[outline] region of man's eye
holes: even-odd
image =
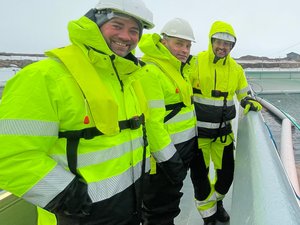
[[[139,35],[139,31],[137,30],[130,30],[130,33],[133,35]]]
[[[121,29],[121,26],[116,24],[112,26],[114,27],[113,28],[117,29]]]

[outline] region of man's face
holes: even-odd
[[[212,43],[212,48],[215,55],[216,56],[220,58],[223,58],[227,56],[230,52],[233,46],[233,43],[228,41],[226,41],[219,39],[213,38]]]
[[[173,55],[179,60],[183,63],[185,63],[187,60],[190,54],[191,45],[191,41],[179,38],[173,37],[166,37],[162,39],[162,44],[164,44],[168,49],[171,53]]]
[[[122,57],[124,57],[128,55],[133,49],[135,49],[138,43],[139,39],[139,28],[137,23],[134,19],[123,17],[115,17],[110,20],[102,25],[100,29],[105,40],[109,48],[116,54]]]

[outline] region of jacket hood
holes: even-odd
[[[222,32],[227,33],[228,33],[234,37],[236,40],[236,36],[233,27],[229,24],[225,22],[221,21],[217,21],[212,24],[209,34],[209,43],[208,50],[209,48],[209,53],[214,59],[214,54],[212,48],[212,36],[216,33]],[[230,56],[230,54],[227,55]],[[227,58],[226,56],[225,58]]]
[[[80,18],[80,19],[72,21],[69,22],[68,27],[70,41],[74,44],[82,48],[83,47],[87,47],[87,46],[102,52],[108,55],[112,55],[114,54],[107,45],[105,40],[101,33],[99,28],[95,22],[84,16]]]
[[[174,56],[171,53],[160,41],[161,40],[161,36],[156,33],[152,33],[154,34],[143,34],[143,35],[138,45],[140,49],[144,54],[145,55],[141,58],[146,61],[148,61],[145,59],[154,58],[161,60],[166,61],[167,61],[173,65],[177,68],[181,66],[181,62]]]
[[[112,51],[108,46],[97,24],[85,16],[84,16],[77,20],[70,21],[68,25],[69,36],[71,43],[79,47],[90,59],[93,64],[100,60],[97,55],[101,54],[105,58],[106,55],[113,60],[114,64],[118,70],[121,79],[123,79],[123,75],[127,75],[138,69],[138,60],[131,52],[125,57],[119,56]]]

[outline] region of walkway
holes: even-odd
[[[195,206],[194,199],[193,195],[194,195],[193,189],[190,177],[188,176],[185,180],[183,190],[182,190],[184,194],[180,204],[181,211],[180,215],[175,219],[175,225],[203,225],[203,221]],[[228,213],[230,214],[231,205],[231,201],[232,187],[224,200],[224,206]],[[231,223],[227,222],[229,223],[217,223],[217,225],[228,225]]]

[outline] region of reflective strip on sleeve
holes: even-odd
[[[236,94],[239,95],[244,94],[248,94],[248,91],[250,91],[250,87],[248,86],[244,88],[236,91]]]
[[[171,135],[172,142],[175,144],[177,144],[187,141],[191,139],[197,135],[196,132],[196,128],[194,127],[191,128],[177,133]]]
[[[165,124],[169,124],[177,122],[185,121],[186,120],[193,119],[195,116],[194,111],[190,111],[182,114],[177,114],[172,118],[165,123]]]
[[[49,174],[40,181],[30,190],[23,196],[24,199],[32,203],[41,207],[44,207],[62,191],[68,186],[75,176],[71,173],[65,170],[60,166],[56,166]],[[88,192],[93,202],[97,202],[111,197],[123,191],[131,185],[138,179],[141,177],[142,169],[142,160],[133,167],[130,167],[127,171],[117,176],[96,182],[88,184]],[[150,162],[149,158],[146,158],[145,163],[145,170],[146,172],[150,170]],[[139,142],[138,138],[136,141]]]
[[[21,197],[32,203],[41,207],[44,207],[62,191],[69,185],[74,178],[75,177],[72,173],[67,171],[63,168],[61,166],[57,165],[56,167],[41,180],[36,184],[27,192]]]
[[[224,104],[223,98],[222,100],[208,99],[201,98],[197,96],[193,96],[195,97],[193,98],[195,103],[198,103],[206,105],[215,106],[223,106]],[[233,106],[234,104],[234,100],[227,100],[227,106]]]
[[[14,135],[35,136],[57,136],[59,127],[57,122],[42,121],[32,120],[19,120],[7,119],[5,120],[0,120],[0,135]]]
[[[88,191],[89,195],[91,198],[92,202],[96,202],[104,200],[109,198],[123,191],[130,186],[138,179],[141,177],[141,171],[142,161],[139,163],[134,167],[130,167],[128,170],[121,174],[98,182],[90,183],[88,185]],[[150,158],[146,159],[146,170],[147,172],[150,168],[150,163],[149,159]]]
[[[169,145],[159,151],[155,152],[152,152],[152,154],[155,159],[157,163],[159,163],[169,160],[176,152],[177,151],[176,148],[175,148],[173,143],[170,143]]]
[[[110,148],[100,150],[96,150],[92,152],[87,153],[78,155],[78,163],[77,167],[79,168],[93,165],[103,163],[103,162],[118,158],[125,154],[125,153],[130,152],[141,147],[143,147],[143,139],[144,138],[140,137],[130,141],[126,142],[119,145],[113,146]],[[52,154],[51,157],[62,165],[66,167],[68,167],[67,159],[65,153],[64,155],[60,154]]]
[[[149,108],[165,108],[165,104],[164,100],[150,100],[148,103]]]

